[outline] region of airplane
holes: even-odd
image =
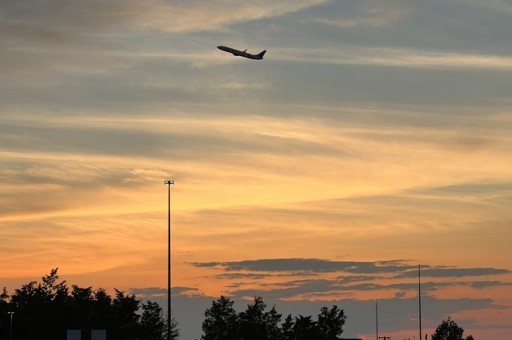
[[[231,53],[235,56],[241,56],[250,59],[258,60],[262,60],[264,55],[266,52],[266,50],[264,50],[258,54],[254,54],[246,53],[247,49],[243,51],[237,50],[229,47],[223,46],[217,46],[217,48],[221,50],[226,52]]]

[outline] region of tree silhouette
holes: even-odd
[[[294,339],[294,320],[292,316],[288,315],[285,319],[281,326],[281,339],[284,340],[290,340]]]
[[[16,339],[61,340],[66,339],[66,329],[83,329],[82,339],[89,340],[90,329],[106,329],[108,340],[166,340],[166,329],[160,306],[155,302],[142,303],[134,295],[130,295],[116,289],[114,299],[102,288],[95,291],[90,287],[82,288],[72,284],[70,290],[65,281],[59,281],[58,269],[52,269],[49,275],[43,277],[40,283],[33,281],[21,286],[10,297],[5,288],[0,296],[0,338],[8,338],[10,327],[8,312],[14,312],[13,332]],[[173,339],[177,339],[179,331],[174,320],[172,331]],[[138,313],[142,307],[142,316]]]
[[[246,311],[239,314],[240,332],[241,339],[250,340],[262,340],[275,339],[280,335],[279,324],[281,318],[281,314],[278,314],[274,306],[269,312],[265,312],[266,305],[263,301],[262,297],[255,297],[253,304],[248,306]]]
[[[463,336],[464,330],[463,328],[458,326],[456,322],[452,320],[449,316],[447,320],[443,320],[434,333],[431,337],[432,340],[464,340]],[[473,337],[470,335],[466,337],[466,340],[473,340]]]
[[[317,326],[316,322],[313,321],[312,316],[304,316],[300,315],[295,318],[295,323],[293,328],[294,338],[292,339],[301,340],[299,339],[308,340],[317,340],[321,339],[320,331]]]
[[[177,322],[173,316],[172,318],[172,310],[171,312],[171,334],[170,338],[171,340],[175,340],[179,338],[180,336],[180,331],[178,327],[177,326]],[[165,327],[164,332],[164,338],[167,339],[168,339],[167,333],[167,327]]]
[[[320,332],[323,336],[325,340],[334,340],[338,339],[338,336],[342,334],[343,330],[342,327],[345,325],[346,317],[343,310],[339,310],[337,306],[333,306],[330,310],[326,307],[321,307],[321,312],[318,316],[318,325]]]
[[[212,301],[212,307],[206,310],[202,328],[203,332],[202,340],[238,339],[245,340],[331,340],[341,339],[337,337],[342,333],[346,318],[344,311],[335,306],[330,309],[323,306],[316,322],[311,316],[299,316],[294,318],[289,314],[281,325],[282,316],[273,306],[270,311],[265,311],[266,307],[262,297],[255,297],[253,304],[248,305],[246,310],[237,314],[233,307],[234,302],[227,297],[221,296],[218,300]]]
[[[57,283],[58,278],[57,269],[53,269],[50,274],[42,278],[42,282],[31,281],[15,291],[11,298],[12,309],[16,314],[14,326],[17,330],[18,337],[22,338],[55,339],[63,339],[65,334],[65,327],[63,330],[61,325],[67,325],[66,315],[68,310],[67,298],[68,290],[65,281]]]
[[[10,316],[9,312],[11,312],[10,307],[11,307],[8,302],[8,301],[10,297],[5,287],[4,287],[1,294],[0,295],[0,338],[5,339],[3,338],[7,338],[10,325]]]
[[[239,329],[238,325],[239,319],[237,314],[233,307],[234,302],[222,295],[218,300],[212,302],[212,307],[205,312],[205,319],[202,325],[202,329],[204,333],[202,337],[203,340],[239,340]]]
[[[142,305],[143,312],[141,317],[140,324],[140,330],[139,335],[144,335],[144,339],[149,340],[161,340],[163,333],[164,335],[166,330],[167,324],[164,322],[162,308],[155,302],[148,301],[147,303]]]

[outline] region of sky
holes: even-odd
[[[0,285],[11,291],[58,268],[61,278],[72,284],[123,290],[161,303],[165,309],[167,278],[167,178],[176,181],[171,188],[173,310],[184,339],[200,338],[204,311],[221,295],[231,297],[240,312],[258,295],[284,315],[318,315],[321,306],[338,305],[348,316],[343,336],[375,339],[375,299],[379,315],[379,334],[399,339],[418,339],[418,268],[421,264],[422,330],[430,335],[444,318],[450,317],[477,339],[512,339],[512,209],[512,45],[512,0],[264,0],[228,1],[182,0],[0,1]],[[236,57],[215,48],[221,44],[253,53],[268,50],[262,61]]]

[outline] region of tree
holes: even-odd
[[[240,332],[240,338],[246,340],[257,340],[259,339],[264,340],[268,340],[266,329],[266,321],[264,317],[264,311],[266,306],[261,297],[255,297],[254,304],[248,306],[246,311],[239,314]]]
[[[318,316],[318,326],[322,335],[323,339],[328,340],[334,340],[339,339],[338,336],[342,334],[344,325],[346,320],[346,317],[343,310],[339,309],[334,305],[330,310],[326,307],[321,307],[321,312]]]
[[[0,295],[0,339],[7,339],[9,333],[10,323],[10,306],[8,301],[10,296],[9,295],[6,288],[4,287],[2,292]]]
[[[294,338],[294,334],[293,330],[294,326],[294,320],[292,316],[288,315],[281,326],[281,336],[282,340],[293,340]]]
[[[449,316],[447,320],[443,320],[434,333],[431,337],[432,340],[464,340],[463,336],[464,330],[463,328],[458,326],[456,322],[452,320]],[[465,340],[473,340],[473,338],[470,334]]]
[[[212,302],[212,307],[206,310],[205,315],[205,320],[203,321],[202,328],[204,334],[201,339],[206,340],[239,340],[239,336],[238,325],[239,319],[237,314],[233,307],[234,302],[226,297],[222,296],[217,300]]]
[[[15,291],[11,298],[10,304],[16,316],[13,326],[17,333],[19,338],[48,340],[52,339],[65,339],[65,326],[69,317],[66,312],[68,311],[67,296],[69,291],[65,281],[58,282],[59,275],[57,274],[58,268],[52,269],[49,275],[42,277],[42,282],[31,281]]]
[[[313,321],[311,316],[304,316],[300,315],[295,318],[294,328],[293,326],[294,339],[299,340],[317,340],[321,339],[320,331],[315,321]]]
[[[274,339],[278,340],[282,339],[282,335],[283,331],[281,327],[279,325],[280,320],[281,322],[282,314],[277,313],[275,306],[274,305],[270,311],[265,313],[265,318],[267,325],[267,331],[268,339]]]
[[[180,330],[179,330],[177,322],[173,316],[172,318],[172,310],[171,312],[171,334],[170,339],[174,340],[179,338],[180,334]],[[167,339],[168,330],[167,326],[164,329],[164,338]],[[167,318],[165,320],[165,325],[167,325]]]
[[[240,330],[240,338],[246,340],[261,340],[278,339],[280,335],[279,323],[281,319],[281,314],[278,314],[274,306],[269,312],[265,312],[266,305],[263,301],[263,297],[255,297],[253,305],[248,305],[247,310],[239,314]]]
[[[228,298],[222,296],[217,300],[212,302],[212,307],[205,312],[205,318],[202,328],[204,333],[201,339],[206,340],[234,339],[249,340],[337,340],[343,329],[346,319],[344,311],[335,306],[330,309],[326,307],[322,307],[317,321],[313,320],[313,316],[299,316],[294,318],[289,314],[281,325],[282,315],[278,313],[275,306],[268,312],[262,297],[254,297],[254,303],[247,305],[247,310],[237,314],[233,307],[234,302]]]
[[[67,308],[69,313],[68,317],[67,328],[72,329],[78,329],[89,330],[93,328],[93,307],[95,303],[93,293],[92,287],[81,288],[76,285],[72,286],[71,294],[68,298],[68,304]]]
[[[92,308],[92,323],[96,329],[106,329],[108,330],[111,326],[112,321],[115,317],[114,309],[112,301],[112,298],[104,289],[100,288],[94,292],[94,302]]]
[[[6,338],[10,327],[7,312],[14,311],[13,329],[17,339],[60,340],[66,340],[66,329],[84,329],[84,339],[89,339],[88,331],[94,328],[107,330],[109,340],[162,340],[162,326],[164,322],[160,308],[157,303],[149,302],[143,304],[133,295],[128,295],[121,291],[115,290],[116,294],[114,300],[103,288],[93,291],[92,287],[83,288],[73,285],[71,291],[67,286],[66,281],[59,281],[58,269],[52,269],[49,275],[43,277],[41,282],[32,281],[22,286],[9,296],[5,288],[0,296],[0,338]],[[147,337],[144,329],[150,329],[156,333],[161,337]],[[177,339],[178,334],[177,322],[173,322],[173,339]],[[138,312],[142,306],[142,317]]]
[[[140,316],[136,313],[139,309],[140,301],[136,299],[135,295],[127,295],[123,292],[116,289],[115,288],[116,296],[113,300],[113,308],[115,317],[114,322],[114,326],[111,333],[114,332],[114,339],[133,340],[137,340],[136,333]]]
[[[148,302],[142,305],[143,311],[140,322],[140,338],[148,340],[164,340],[166,331],[166,323],[164,323],[163,316],[162,308],[155,302],[148,301]]]

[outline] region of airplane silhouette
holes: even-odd
[[[262,60],[264,55],[266,52],[266,50],[264,50],[258,54],[251,54],[246,52],[247,50],[242,51],[232,48],[225,46],[217,46],[217,48],[221,50],[226,52],[231,53],[235,56],[241,56],[250,59],[258,60]]]

